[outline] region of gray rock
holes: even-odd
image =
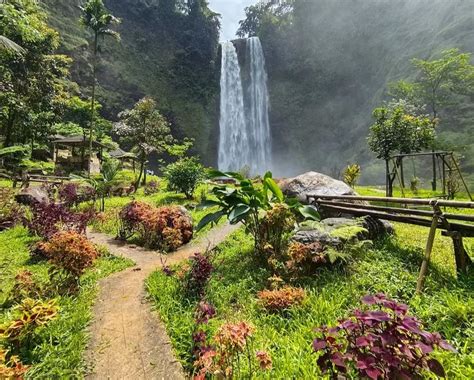
[[[294,178],[282,179],[279,183],[280,186],[285,195],[297,198],[301,203],[307,203],[306,195],[357,195],[353,189],[343,182],[326,175],[316,172],[311,171],[300,175]]]
[[[15,197],[16,201],[21,204],[26,205],[30,205],[37,202],[40,203],[44,203],[42,202],[49,203],[49,198],[48,194],[46,190],[40,187],[28,187],[22,189]]]
[[[318,229],[311,229],[309,230],[301,230],[296,233],[292,238],[292,240],[303,244],[310,244],[316,242],[318,242],[326,246],[330,246],[335,248],[342,247],[343,242],[340,238],[331,236],[329,231],[322,230]]]

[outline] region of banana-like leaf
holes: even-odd
[[[224,212],[222,211],[218,211],[213,213],[208,214],[202,218],[198,224],[197,229],[197,231],[199,231],[203,228],[209,224],[213,223],[217,223],[224,214]]]
[[[304,206],[300,208],[299,207],[299,211],[304,218],[307,219],[317,221],[321,220],[321,217],[318,211],[312,206]]]
[[[229,219],[232,224],[234,224],[243,219],[245,219],[246,215],[250,212],[251,208],[245,204],[241,204],[237,206],[230,212],[229,217]]]
[[[284,198],[283,192],[282,191],[275,181],[270,177],[266,178],[265,177],[264,181],[268,188],[273,194],[280,202],[283,202]]]
[[[202,202],[197,206],[198,211],[199,210],[204,210],[212,207],[219,206],[225,206],[223,203],[215,200],[206,200]]]

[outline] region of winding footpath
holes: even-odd
[[[163,265],[158,253],[115,240],[109,236],[104,234],[89,232],[88,236],[93,242],[107,246],[112,254],[132,259],[136,265],[121,272],[111,275],[100,282],[99,294],[93,310],[94,318],[90,327],[91,338],[86,355],[89,370],[86,379],[184,379],[185,376],[181,365],[175,357],[165,328],[147,300],[144,282],[151,273]],[[207,236],[180,248],[176,252],[163,256],[167,265],[175,264],[198,252],[212,249],[224,240],[237,227],[226,224],[212,229]]]

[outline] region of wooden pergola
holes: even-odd
[[[122,164],[122,165],[127,162],[130,162],[132,166],[133,171],[135,172],[136,162],[138,158],[135,154],[128,152],[125,151],[120,148],[117,149],[109,152],[110,157],[119,160]]]
[[[90,164],[87,152],[90,145],[88,137],[79,135],[77,136],[63,137],[52,141],[53,145],[53,159],[56,165],[62,167],[66,167],[73,170],[88,170]],[[99,170],[103,157],[103,150],[108,148],[107,146],[93,139],[92,144],[93,152],[97,152],[97,157],[99,165]],[[61,148],[66,149],[71,151],[71,155],[67,157],[60,157],[59,152]]]
[[[404,154],[399,154],[392,156],[389,160],[391,163],[391,168],[389,167],[389,171],[386,176],[386,197],[393,197],[393,184],[397,179],[403,192],[404,187],[405,189],[405,180],[403,160],[409,157],[432,157],[433,166],[432,189],[436,192],[438,178],[441,178],[442,190],[441,198],[447,198],[448,196],[447,189],[448,191],[447,177],[450,173],[455,172],[459,175],[464,188],[471,201],[474,201],[466,183],[458,163],[452,151],[434,151],[430,152],[423,152]]]

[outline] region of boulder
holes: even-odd
[[[326,175],[312,171],[300,175],[296,177],[281,180],[279,184],[284,194],[291,197],[296,197],[301,203],[307,203],[307,195],[333,195],[331,196],[340,195],[357,195],[353,189],[343,182]]]
[[[41,187],[28,187],[22,189],[15,197],[16,201],[21,204],[26,205],[30,205],[34,203],[44,203],[42,202],[48,203],[49,201],[48,191]]]
[[[393,234],[393,227],[389,222],[376,219],[368,216],[361,218],[327,218],[316,224],[311,228],[299,230],[293,237],[293,240],[305,244],[310,244],[316,242],[336,248],[341,247],[345,242],[350,241],[374,240],[388,234]],[[367,231],[360,231],[360,226]]]

